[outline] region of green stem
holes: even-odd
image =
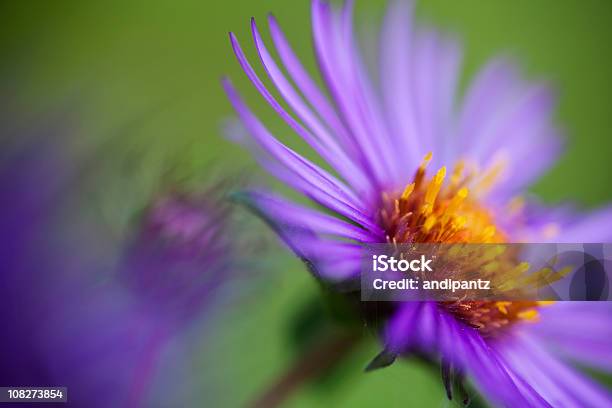
[[[333,367],[345,357],[346,357],[356,344],[360,336],[353,333],[343,333],[316,344],[298,360],[275,382],[269,387],[255,400],[249,406],[252,408],[268,408],[277,407],[285,401],[306,382],[318,378]]]

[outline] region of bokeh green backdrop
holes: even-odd
[[[129,225],[130,219],[172,167],[174,176],[196,183],[224,172],[254,168],[250,157],[240,148],[221,139],[221,121],[233,115],[218,82],[227,73],[266,120],[274,117],[246,81],[232,54],[227,35],[230,30],[238,35],[250,56],[255,57],[249,35],[249,18],[254,15],[263,26],[267,12],[273,11],[309,69],[315,66],[310,46],[309,1],[230,1],[106,1],[1,2],[0,7],[0,83],[3,89],[3,102],[17,110],[43,116],[46,112],[78,112],[78,142],[104,144],[108,157],[84,199],[83,210],[98,213],[118,235]],[[499,52],[509,52],[522,61],[529,76],[552,80],[559,88],[558,121],[567,134],[568,151],[554,169],[532,189],[550,203],[568,199],[590,207],[612,201],[610,156],[612,152],[612,54],[609,47],[612,36],[612,3],[604,0],[436,1],[419,2],[418,17],[458,34],[465,43],[465,82],[486,59]],[[204,338],[192,360],[194,386],[185,391],[195,401],[215,400],[231,406],[246,402],[287,366],[293,355],[286,333],[296,309],[318,291],[301,264],[284,251],[270,263],[277,270],[272,285],[246,307],[233,309]],[[375,341],[362,347],[342,371],[343,380],[332,387],[307,387],[290,401],[297,407],[318,403],[337,406],[369,406],[382,399],[391,406],[444,406],[443,390],[437,377],[418,363],[397,365],[365,376],[360,369],[376,351]],[[385,1],[358,1],[357,13],[359,22],[380,19]],[[262,224],[255,224],[254,234],[270,235]]]

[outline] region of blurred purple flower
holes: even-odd
[[[388,242],[604,242],[612,240],[612,209],[606,208],[586,216],[562,209],[548,209],[543,217],[530,212],[533,208],[515,197],[556,161],[561,149],[559,133],[551,121],[555,99],[549,87],[523,80],[514,64],[505,59],[494,59],[479,72],[457,105],[457,84],[460,72],[461,48],[457,41],[430,28],[413,24],[411,3],[396,1],[389,7],[380,35],[379,90],[364,65],[353,29],[351,0],[340,11],[321,0],[312,1],[312,27],[317,62],[331,102],[302,66],[273,17],[269,17],[270,34],[288,77],[269,53],[253,19],[252,32],[258,55],[269,78],[293,115],[272,95],[250,65],[233,33],[230,41],[241,67],[269,105],[333,170],[339,178],[278,141],[243,102],[227,78],[222,83],[234,108],[255,142],[250,145],[261,165],[274,175],[321,206],[323,211],[312,209],[260,190],[243,193],[247,204],[264,217],[320,280],[332,284],[342,284],[359,277],[362,243]],[[561,357],[570,354],[585,363],[601,361],[608,370],[612,356],[612,305],[573,302],[544,308],[536,302],[467,302],[450,305],[431,302],[396,303],[383,332],[385,350],[374,362],[374,366],[389,364],[397,357],[417,350],[440,358],[448,395],[452,398],[452,379],[469,375],[490,401],[505,406],[610,406],[611,394],[566,363]],[[433,178],[426,173],[428,164],[439,169]],[[446,178],[446,165],[455,167]]]
[[[0,338],[0,353],[2,364],[0,368],[0,384],[5,385],[27,384],[34,379],[42,381],[47,384],[51,379],[37,353],[38,337],[31,335],[37,328],[33,324],[45,313],[45,307],[39,302],[31,302],[28,296],[32,293],[39,295],[37,289],[49,282],[49,277],[44,272],[39,275],[35,271],[46,263],[40,262],[43,255],[37,244],[47,238],[43,235],[50,223],[55,210],[55,195],[61,183],[62,178],[55,169],[58,164],[56,158],[43,155],[36,149],[16,149],[5,145],[0,160],[0,199],[2,206],[0,213],[0,262],[2,266],[0,276],[0,319],[4,325],[4,333]]]
[[[69,237],[66,226],[60,225],[74,189],[77,174],[73,163],[48,141],[65,142],[65,137],[58,132],[48,130],[42,135],[35,135],[22,146],[9,148],[0,161],[0,195],[3,205],[0,215],[0,262],[3,266],[0,276],[0,319],[5,324],[0,341],[0,383],[4,386],[67,386],[69,402],[77,406],[125,406],[134,383],[138,381],[150,335],[155,331],[152,319],[134,313],[126,297],[112,285],[99,283],[105,264],[93,261],[92,249],[98,241],[85,242]],[[71,217],[70,222],[78,223],[78,217]]]
[[[0,320],[4,324],[0,344],[0,386],[66,386],[71,405],[96,407],[121,406],[131,407],[148,405],[152,390],[151,385],[161,375],[159,368],[169,344],[178,340],[179,329],[205,312],[214,292],[229,275],[232,252],[225,225],[229,212],[217,190],[210,190],[204,196],[168,195],[156,201],[147,211],[137,238],[127,250],[121,251],[120,245],[104,232],[104,228],[79,212],[79,189],[84,177],[80,162],[60,153],[67,150],[67,137],[58,132],[46,130],[40,134],[12,143],[2,151],[0,159],[0,265]],[[169,397],[178,379],[164,374],[164,396]]]
[[[232,253],[233,246],[238,244],[238,240],[230,241],[229,208],[223,199],[223,191],[219,186],[200,194],[192,194],[172,192],[160,196],[145,210],[138,233],[126,252],[122,273],[122,279],[149,312],[164,316],[175,324],[180,325],[198,317],[203,308],[212,302],[211,296],[220,286],[236,276],[236,267]]]

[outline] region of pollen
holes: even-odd
[[[482,197],[494,184],[503,170],[505,162],[499,158],[493,161],[493,165],[480,174],[475,166],[469,166],[463,161],[457,162],[448,178],[446,167],[439,168],[432,178],[427,176],[427,168],[432,158],[432,153],[427,153],[411,180],[402,191],[385,193],[382,197],[381,209],[379,213],[379,222],[386,232],[388,242],[396,244],[408,243],[505,243],[508,239],[506,233],[495,224],[495,215],[482,204]],[[440,307],[444,308],[462,322],[477,329],[486,336],[499,334],[505,328],[516,322],[538,322],[538,308],[548,304],[544,302],[528,301],[490,301],[471,301],[439,302]],[[501,266],[490,263],[483,272],[491,274],[499,273],[518,274],[524,273],[530,266],[523,263]],[[519,198],[508,204],[514,211],[519,212],[523,204]]]
[[[492,215],[483,207],[479,205],[476,196],[472,197],[467,184],[473,175],[464,175],[465,164],[462,162],[455,166],[449,181],[445,183],[447,174],[446,167],[441,167],[430,180],[426,176],[427,167],[432,157],[430,152],[424,158],[413,178],[401,193],[383,193],[380,220],[388,235],[389,240],[403,243],[418,242],[494,243],[505,241],[505,236],[495,225]]]

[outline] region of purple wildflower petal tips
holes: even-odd
[[[319,206],[308,207],[264,191],[242,192],[238,198],[266,221],[324,284],[349,284],[359,276],[361,248],[370,243],[438,243],[603,242],[612,240],[612,209],[602,209],[589,216],[565,208],[543,209],[520,198],[522,192],[557,160],[562,144],[560,132],[552,121],[556,94],[545,84],[526,81],[513,61],[497,58],[482,67],[461,97],[456,88],[461,72],[461,45],[455,38],[413,22],[411,1],[391,1],[380,34],[379,81],[369,75],[353,28],[351,0],[339,11],[324,0],[312,1],[312,34],[323,90],[299,61],[274,17],[267,19],[277,61],[270,45],[264,43],[260,26],[252,19],[251,26],[257,57],[249,61],[234,34],[229,40],[240,65],[265,102],[326,165],[322,167],[277,139],[247,106],[227,78],[222,84],[234,109],[255,143],[246,143],[266,170]],[[453,391],[465,378],[470,379],[490,402],[504,406],[611,406],[611,394],[570,365],[567,359],[610,369],[612,304],[550,304],[534,301],[464,301],[452,302],[394,302],[382,333],[383,350],[366,369],[385,368],[403,355],[418,352],[441,362],[443,382],[449,398],[470,399]],[[252,63],[258,59],[275,90],[273,94],[255,72]]]

